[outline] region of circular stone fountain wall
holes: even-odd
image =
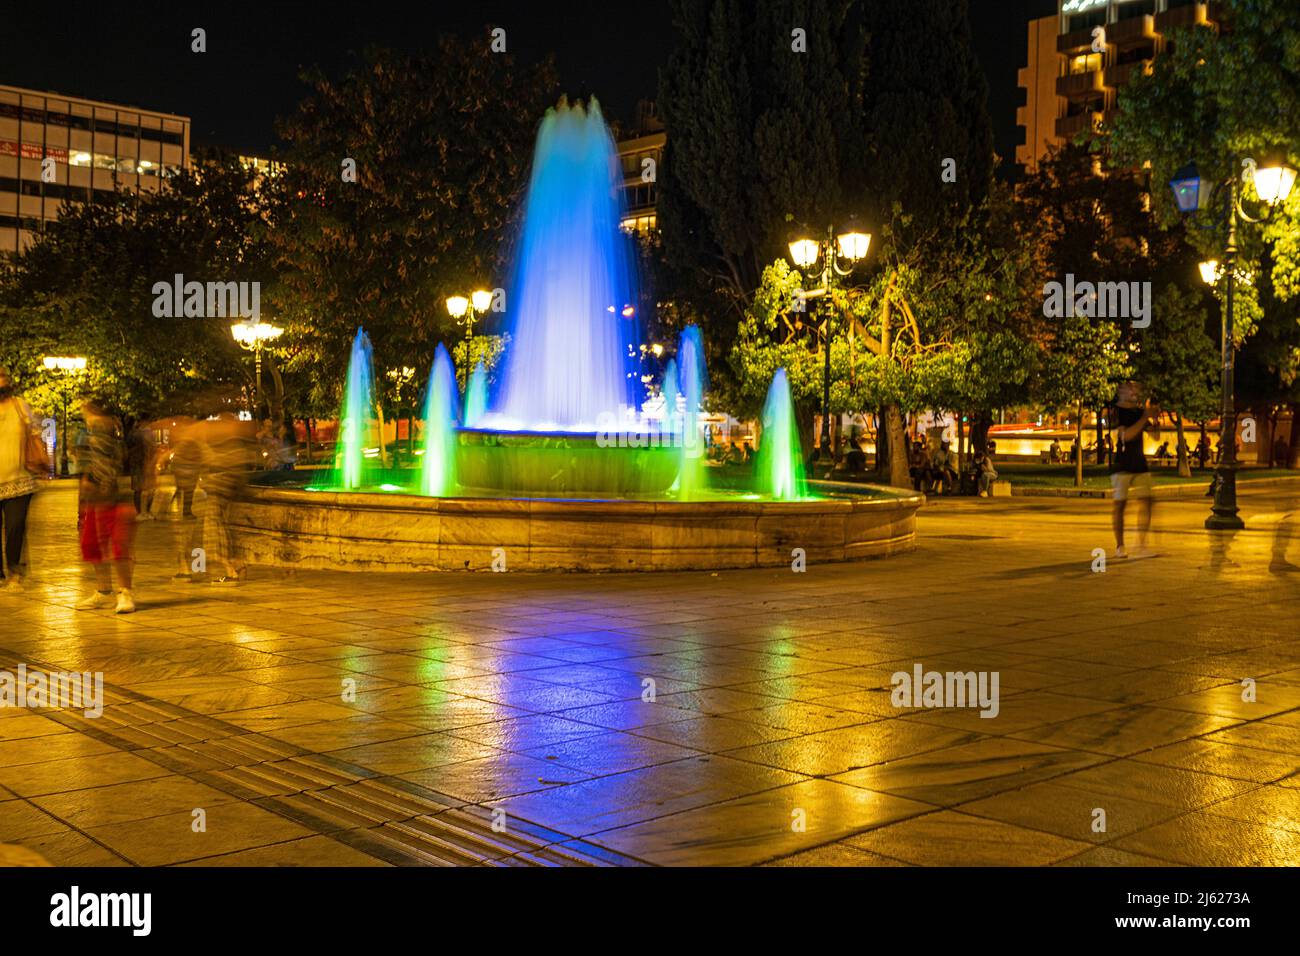
[[[507,570],[636,571],[718,569],[790,565],[794,548],[804,549],[808,563],[848,561],[894,555],[914,547],[916,513],[924,498],[907,490],[819,483],[812,490],[830,497],[796,502],[744,500],[690,502],[481,498],[438,498],[376,493],[336,493],[251,486],[229,511],[238,553],[251,563],[295,568],[386,571],[489,570],[503,552]]]

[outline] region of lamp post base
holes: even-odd
[[[1214,501],[1211,515],[1205,520],[1204,527],[1208,530],[1242,530],[1246,527],[1238,514],[1236,491],[1235,468],[1222,466],[1215,471],[1214,486]]]

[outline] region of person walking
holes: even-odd
[[[246,564],[236,557],[230,523],[230,508],[246,483],[249,465],[254,462],[256,454],[254,444],[244,432],[242,424],[231,413],[223,412],[216,421],[208,423],[202,459],[204,464],[202,484],[205,495],[204,511],[197,532],[198,545],[204,552],[206,565],[219,565],[225,572],[210,582],[219,585],[235,585],[244,579]]]
[[[1146,546],[1152,508],[1152,481],[1142,444],[1147,423],[1159,415],[1143,398],[1136,382],[1128,381],[1119,386],[1113,421],[1116,425],[1115,455],[1110,470],[1114,496],[1112,522],[1116,543],[1115,558],[1144,558],[1155,555]],[[1139,500],[1138,545],[1132,552],[1126,551],[1124,528],[1126,506],[1129,496]]]
[[[96,579],[96,591],[76,605],[80,610],[114,607],[116,613],[133,613],[135,608],[132,586],[131,546],[134,529],[134,518],[130,504],[123,500],[118,486],[124,469],[124,447],[117,433],[116,422],[99,402],[87,398],[82,405],[86,434],[80,483],[82,513],[80,542],[83,559],[93,566]],[[115,603],[112,590],[114,569],[119,589]]]
[[[193,502],[203,462],[204,446],[195,435],[198,425],[194,423],[173,430],[175,446],[170,457],[170,466],[176,487],[176,496],[181,499],[181,519],[194,519]]]
[[[7,592],[22,591],[25,572],[23,560],[27,516],[36,485],[33,472],[48,471],[48,462],[35,459],[33,454],[34,440],[39,442],[39,429],[34,425],[32,412],[28,404],[15,394],[7,368],[0,367],[0,517],[4,538],[4,567],[0,569],[0,577]]]
[[[157,474],[152,428],[146,423],[138,423],[128,434],[126,445],[126,463],[130,476],[136,520],[149,520],[153,518],[152,506]]]

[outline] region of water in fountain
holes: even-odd
[[[379,482],[381,442],[374,404],[375,391],[371,343],[363,329],[359,328],[352,344],[339,419],[339,431],[329,485],[340,490],[356,490]]]
[[[619,228],[623,210],[622,175],[615,144],[594,97],[584,109],[582,102],[569,105],[565,99],[547,113],[539,127],[526,202],[523,229],[506,310],[511,339],[501,377],[483,427],[507,431],[595,432],[600,414],[617,414],[622,407],[638,407],[634,386],[639,383],[629,361],[629,347],[639,342],[635,314],[637,298],[634,240]]]
[[[677,382],[684,400],[679,440],[681,448],[680,468],[676,484],[678,499],[686,502],[697,498],[707,489],[701,429],[702,394],[707,384],[707,376],[701,336],[698,327],[690,325],[681,332],[677,352]]]
[[[807,496],[799,437],[786,370],[780,367],[776,372],[769,388],[762,416],[762,431],[754,470],[755,492],[779,500],[799,500]]]
[[[453,363],[445,347],[439,343],[427,384],[424,411],[424,452],[421,459],[420,474],[420,490],[422,494],[444,498],[457,492],[456,441],[456,426],[459,420],[459,395]],[[475,371],[475,377],[481,371],[481,367]]]
[[[475,367],[469,379],[464,398],[464,411],[462,424],[468,428],[476,428],[486,412],[487,398],[487,376],[483,365],[480,361]]]

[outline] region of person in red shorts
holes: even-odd
[[[131,549],[134,520],[133,508],[119,491],[119,481],[124,469],[124,446],[118,434],[117,424],[98,401],[87,399],[81,405],[87,431],[81,462],[80,497],[82,512],[80,544],[83,559],[92,564],[95,571],[97,590],[77,604],[78,609],[114,608],[116,613],[131,613],[136,609],[131,589],[132,580]],[[112,571],[115,566],[119,590],[114,602]]]

